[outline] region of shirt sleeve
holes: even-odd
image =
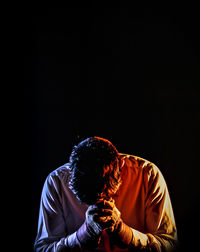
[[[34,251],[39,252],[41,251],[46,252],[59,252],[61,247],[65,246],[65,239],[67,235],[65,221],[62,210],[60,193],[59,192],[59,185],[57,177],[50,174],[47,178],[44,184],[41,196],[39,215],[38,226],[37,234],[34,246]]]
[[[145,216],[146,228],[147,232],[145,234],[133,229],[133,242],[134,246],[144,247],[149,248],[150,251],[160,251],[158,252],[167,251],[174,251],[177,247],[177,231],[171,202],[167,186],[164,178],[162,174],[159,169],[155,165],[150,163],[145,168],[145,175],[144,175],[146,186]]]

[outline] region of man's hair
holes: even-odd
[[[106,139],[98,137],[90,137],[81,142],[76,146],[74,146],[70,157],[69,164],[70,177],[69,184],[70,189],[73,191],[77,198],[80,202],[85,203],[89,205],[94,204],[98,199],[103,198],[110,198],[118,189],[121,183],[121,179],[120,175],[121,171],[119,156],[118,151],[112,143]]]

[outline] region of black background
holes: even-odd
[[[24,35],[25,80],[24,97],[26,149],[29,160],[27,166],[31,174],[31,211],[29,224],[31,231],[29,248],[31,249],[36,235],[40,196],[44,181],[49,172],[68,161],[69,155],[74,144],[89,136],[98,136],[107,138],[118,148],[119,152],[137,155],[154,162],[163,173],[168,185],[178,229],[178,235],[183,251],[195,251],[196,242],[198,237],[198,227],[199,173],[199,109],[200,101],[199,80],[199,30],[200,20],[197,6],[187,5],[171,6],[112,8],[93,7],[89,8],[70,8],[30,7],[26,13],[24,23]]]

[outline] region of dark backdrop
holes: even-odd
[[[25,46],[25,87],[26,137],[27,155],[29,159],[28,169],[31,169],[32,186],[31,215],[29,224],[31,227],[30,250],[35,239],[41,190],[46,176],[53,170],[67,161],[73,145],[86,137],[94,135],[107,138],[113,142],[120,152],[138,155],[155,163],[160,168],[167,182],[171,197],[178,229],[178,234],[184,251],[192,251],[195,247],[194,241],[199,237],[196,228],[198,221],[199,179],[199,117],[200,93],[198,88],[199,82],[199,15],[197,6],[186,5],[176,7],[166,6],[131,8],[40,8],[32,7],[27,11],[24,22]]]

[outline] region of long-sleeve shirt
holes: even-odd
[[[134,251],[134,247],[139,248],[144,248],[155,251],[172,251],[177,242],[177,231],[173,211],[167,186],[164,178],[158,167],[154,164],[142,158],[131,155],[124,154],[120,154],[124,162],[121,175],[122,179],[122,183],[114,198],[116,206],[121,213],[121,217],[124,223],[132,228],[133,236],[132,246],[126,249],[122,249],[115,247],[113,251]],[[64,238],[78,230],[85,220],[85,215],[88,205],[79,202],[68,186],[69,180],[69,164],[67,163],[50,173],[46,180],[42,191],[39,215],[38,228],[37,234],[34,246],[36,251],[53,252],[57,252],[57,244]],[[101,241],[98,248],[92,251],[110,251],[110,238],[106,232],[103,232]],[[91,251],[83,248],[79,249],[65,249],[61,251]]]

